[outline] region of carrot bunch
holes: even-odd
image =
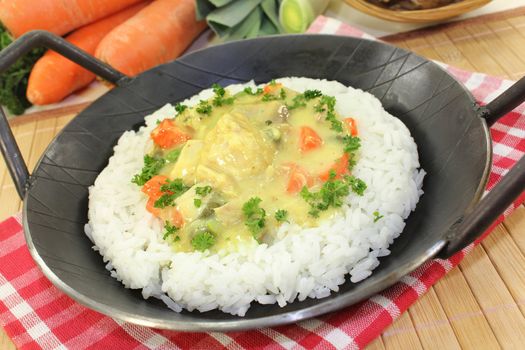
[[[193,0],[68,0],[0,0],[0,22],[14,38],[18,37],[31,30],[42,29],[50,31],[58,35],[68,34],[65,39],[128,75],[135,75],[155,66],[172,60],[179,56],[205,27],[205,22],[195,20],[195,5]],[[39,105],[58,102],[73,92],[85,87],[96,78],[93,74],[54,52],[48,51],[34,66],[29,76],[26,96],[31,103]]]

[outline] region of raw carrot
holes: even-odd
[[[297,165],[293,164],[290,168],[290,172],[289,179],[287,186],[287,193],[294,194],[298,192],[305,186],[309,187],[313,185],[313,180],[307,171]]]
[[[311,128],[306,126],[300,128],[299,142],[299,146],[302,152],[310,151],[318,148],[322,145],[323,141],[321,137]]]
[[[73,92],[78,90],[86,86],[95,79],[95,75],[89,71],[53,51],[49,50],[42,58],[38,60],[32,70],[29,78],[27,92],[26,94],[29,101],[36,105],[43,105],[58,102]],[[67,40],[90,54],[94,54],[96,48],[100,42],[113,28],[127,20],[150,3],[148,2],[142,2],[126,9],[78,29],[66,37]]]
[[[320,174],[319,178],[323,181],[327,181],[330,177],[330,173],[331,171],[335,172],[336,178],[339,178],[344,175],[349,173],[348,166],[350,159],[350,157],[348,153],[344,153],[342,157],[337,160],[328,170]]]
[[[352,136],[357,136],[358,134],[357,125],[354,119],[352,118],[345,118],[343,121],[345,124],[347,128],[348,133]]]
[[[40,29],[46,30],[54,33],[58,35],[63,35],[75,29],[119,11],[142,0],[70,0],[66,1],[62,0],[0,0],[0,21],[8,30],[13,37],[18,37],[31,30]]]
[[[155,66],[172,60],[179,56],[206,26],[205,22],[195,20],[195,0],[156,0],[133,17],[110,32],[99,45],[96,51],[96,57],[111,65],[118,70],[128,75],[135,75]]]
[[[183,143],[192,138],[187,134],[176,126],[175,123],[168,119],[164,119],[151,133],[150,135],[155,144],[164,149],[170,148]]]

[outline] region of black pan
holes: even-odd
[[[30,176],[3,115],[0,119],[1,147],[20,195],[24,201],[23,213],[26,238],[31,254],[44,273],[57,287],[82,304],[115,318],[157,328],[199,331],[218,330],[223,331],[280,325],[337,310],[369,297],[394,283],[433,256],[448,257],[473,240],[523,191],[525,182],[525,163],[522,159],[496,188],[476,207],[487,181],[491,162],[491,141],[487,127],[525,99],[525,79],[486,107],[480,107],[466,89],[438,65],[407,51],[383,43],[347,37],[312,35],[269,37],[220,45],[189,54],[171,63],[154,68],[134,78],[129,78],[98,61],[57,37],[45,32],[32,32],[21,38],[0,54],[0,73],[23,53],[36,46],[45,46],[59,52],[117,85],[72,120],[52,142]],[[87,217],[88,188],[106,165],[116,141],[125,130],[136,129],[143,123],[143,117],[166,103],[178,102],[216,83],[223,85],[254,80],[259,83],[283,76],[301,76],[334,80],[370,92],[380,99],[386,109],[406,123],[418,145],[421,165],[428,173],[424,183],[424,194],[401,235],[391,247],[392,254],[381,259],[381,264],[368,279],[356,284],[346,282],[339,291],[324,299],[295,302],[285,307],[254,305],[243,318],[215,311],[174,313],[157,300],[143,300],[139,292],[127,289],[109,275],[99,254],[91,249],[92,245],[83,230]]]

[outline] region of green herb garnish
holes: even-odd
[[[130,182],[137,184],[138,186],[142,186],[149,180],[154,176],[157,175],[164,165],[166,161],[162,158],[155,158],[145,154],[144,159],[144,165],[142,169],[140,174],[135,174]]]
[[[216,241],[216,237],[213,233],[206,231],[204,231],[197,234],[192,238],[191,243],[194,249],[200,251],[204,251],[208,249],[214,245]]]
[[[357,151],[360,147],[361,146],[360,142],[360,138],[356,136],[347,135],[343,137],[344,151],[346,153],[351,153]]]
[[[274,217],[275,215],[275,219],[279,222],[283,222],[287,221],[288,211],[281,209],[280,209],[276,211]]]
[[[301,190],[300,194],[302,197],[311,207],[309,214],[314,217],[318,217],[320,212],[327,210],[331,207],[337,208],[342,206],[344,198],[349,195],[351,190],[359,195],[363,195],[363,193],[366,189],[366,184],[361,180],[352,176],[346,176],[341,179],[336,179],[336,174],[334,170],[331,170],[328,181],[324,183],[320,190],[317,192],[311,192],[306,186]]]
[[[29,75],[32,68],[35,63],[45,52],[45,48],[37,48],[24,55],[11,66],[4,73],[0,74],[0,105],[4,106],[12,113],[16,115],[22,114],[31,105],[26,96]],[[12,43],[13,39],[10,35],[5,27],[0,24],[0,51]]]
[[[304,91],[303,95],[306,100],[310,100],[315,98],[323,96],[320,90],[307,90],[305,91]]]
[[[374,218],[373,222],[375,223],[376,222],[385,216],[381,215],[380,214],[378,211],[375,211],[373,212]]]
[[[200,207],[202,204],[202,199],[198,198],[194,198],[193,202],[195,207],[197,208],[201,208]]]
[[[163,239],[165,240],[169,237],[173,235],[178,231],[178,227],[175,226],[169,223],[169,221],[167,221],[165,222]],[[180,237],[179,238],[180,240]]]
[[[173,180],[167,180],[168,182],[160,187],[160,191],[164,193],[154,202],[154,207],[159,208],[164,208],[168,206],[173,206],[175,203],[175,199],[177,198],[187,191],[191,187],[185,186],[181,179],[175,179]]]
[[[259,235],[262,231],[265,225],[265,221],[266,213],[264,209],[259,207],[259,204],[263,201],[258,197],[252,197],[243,205],[242,210],[245,220],[245,224],[249,229],[254,237],[254,238],[258,239]]]
[[[279,95],[269,94],[271,93],[265,94],[263,95],[262,100],[263,101],[265,102],[279,100],[285,100],[287,95],[285,90],[284,89],[280,89]]]
[[[175,109],[178,114],[182,114],[188,107],[187,106],[180,103],[178,103],[175,105]]]
[[[204,114],[208,115],[211,114],[212,108],[212,107],[207,100],[201,100],[198,105],[197,104],[196,111],[200,114]]]
[[[262,88],[257,88],[256,91],[253,91],[251,87],[246,87],[244,90],[245,93],[253,96],[262,94],[264,92]]]
[[[231,97],[227,98],[225,97],[226,93],[225,89],[221,86],[215,83],[211,86],[215,94],[215,96],[212,102],[213,106],[219,107],[223,105],[229,105],[233,103],[235,98]]]
[[[195,193],[200,196],[204,197],[211,193],[212,189],[212,187],[208,185],[206,186],[200,187],[196,187],[195,189]]]

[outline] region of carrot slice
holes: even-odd
[[[181,130],[176,126],[174,122],[169,119],[164,119],[151,133],[150,135],[153,140],[155,144],[164,149],[171,148],[177,145],[184,143],[192,137]]]
[[[163,175],[156,175],[146,182],[142,188],[142,192],[149,196],[149,197],[155,201],[156,200],[162,196],[161,186],[167,183],[169,178]]]
[[[60,0],[10,0],[6,1],[0,1],[0,21],[15,38],[20,36],[29,31],[39,29],[46,30],[58,35],[63,35],[75,29],[119,11],[133,4],[137,3],[142,0],[70,0],[66,1]]]
[[[305,186],[309,187],[313,185],[313,180],[307,171],[299,166],[294,164],[290,169],[289,180],[287,186],[287,192],[291,194],[298,193]]]
[[[28,100],[35,105],[43,105],[58,102],[73,92],[85,87],[95,79],[95,74],[94,74],[71,61],[55,52],[48,50],[42,58],[37,61],[32,70],[29,78],[27,92],[26,92]],[[115,27],[130,18],[147,5],[150,2],[142,2],[115,14],[85,26],[75,31],[66,37],[68,41],[87,52],[93,55],[100,41]]]
[[[344,153],[342,157],[341,157],[326,171],[320,174],[319,177],[322,181],[327,181],[330,177],[330,173],[331,171],[335,172],[336,178],[339,178],[344,175],[349,173],[348,167],[349,161],[350,159],[348,154]]]
[[[358,134],[357,126],[356,121],[352,118],[345,118],[343,121],[345,124],[350,135],[353,136],[357,136]]]
[[[264,94],[268,94],[273,92],[282,87],[282,83],[277,83],[273,84],[266,84],[268,85],[264,86],[263,91]]]
[[[311,128],[306,126],[302,126],[300,130],[300,135],[299,139],[301,152],[305,152],[310,151],[319,148],[323,143],[323,139]]]
[[[146,205],[146,210],[156,217],[159,217],[161,212],[161,209],[154,206],[154,202],[157,200],[152,197],[150,197]]]
[[[133,17],[110,32],[101,42],[96,51],[96,57],[111,65],[116,69],[128,75],[135,75],[160,64],[173,60],[181,54],[206,26],[205,21],[196,21],[195,16],[195,0],[156,0]]]

